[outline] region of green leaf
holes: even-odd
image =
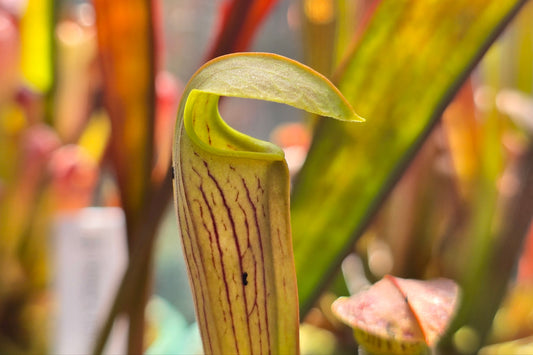
[[[264,100],[286,104],[309,112],[346,121],[364,121],[357,114],[335,86],[323,76],[310,68],[290,59],[273,54],[265,53],[239,53],[216,58],[200,68],[190,81],[185,90],[184,99],[194,89],[207,93],[223,96],[246,98]],[[177,118],[182,117],[182,104]]]
[[[294,246],[301,310],[304,315],[308,311],[333,273],[371,219],[377,208],[467,75],[494,39],[525,1],[521,0],[465,0],[449,2],[401,1],[382,1],[378,6],[363,35],[344,62],[344,66],[337,76],[339,88],[348,99],[368,120],[364,127],[347,125],[341,122],[325,121],[319,123],[313,145],[295,186],[291,206]]]
[[[255,139],[234,130],[223,121],[218,112],[218,100],[221,95],[266,100],[283,103],[315,113],[343,120],[361,120],[335,87],[321,75],[294,61],[276,55],[255,53],[224,56],[207,63],[193,76],[186,89],[179,109],[173,149],[173,157],[175,204],[179,221],[183,247],[205,352],[215,354],[248,353],[297,354],[299,350],[298,339],[299,322],[297,293],[289,218],[289,177],[283,151],[273,144]]]

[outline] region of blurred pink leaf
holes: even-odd
[[[386,274],[384,278],[366,290],[348,298],[342,297],[335,301],[332,306],[332,310],[340,320],[354,328],[357,340],[364,347],[369,347],[369,351],[375,351],[386,346],[392,348],[402,348],[401,343],[405,346],[415,348],[434,345],[438,339],[444,332],[454,312],[458,297],[458,287],[454,281],[446,279],[440,279],[425,281],[397,278]]]

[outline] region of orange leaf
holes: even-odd
[[[248,0],[228,0],[222,6],[220,12],[219,28],[213,45],[206,59],[211,59],[221,55],[247,50],[251,40],[257,29],[268,13],[277,2],[277,0],[256,0],[252,1]]]
[[[112,129],[111,146],[111,153],[121,193],[122,202],[129,226],[137,219],[149,193],[150,176],[152,165],[152,153],[155,89],[154,71],[155,72],[154,34],[152,18],[152,0],[118,0],[112,1],[94,0],[99,50],[99,58],[103,69],[105,101],[111,120]]]

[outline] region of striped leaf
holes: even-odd
[[[234,96],[280,102],[315,113],[344,120],[360,120],[334,86],[322,76],[295,62],[275,55],[261,54],[239,54],[226,56],[210,62],[200,69],[190,81],[183,96],[178,115],[173,152],[174,184],[175,202],[186,260],[205,352],[211,354],[263,354],[295,354],[299,353],[298,338],[298,303],[289,218],[289,177],[283,151],[275,145],[246,136],[227,126],[218,113],[219,96]]]

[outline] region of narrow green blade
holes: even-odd
[[[352,105],[367,121],[365,127],[324,120],[318,124],[314,143],[294,189],[291,208],[294,246],[301,312],[305,314],[319,295],[323,287],[363,230],[384,197],[467,75],[492,42],[525,1],[521,0],[488,0],[432,1],[384,0],[378,6],[363,35],[346,60],[337,82],[341,91]]]

